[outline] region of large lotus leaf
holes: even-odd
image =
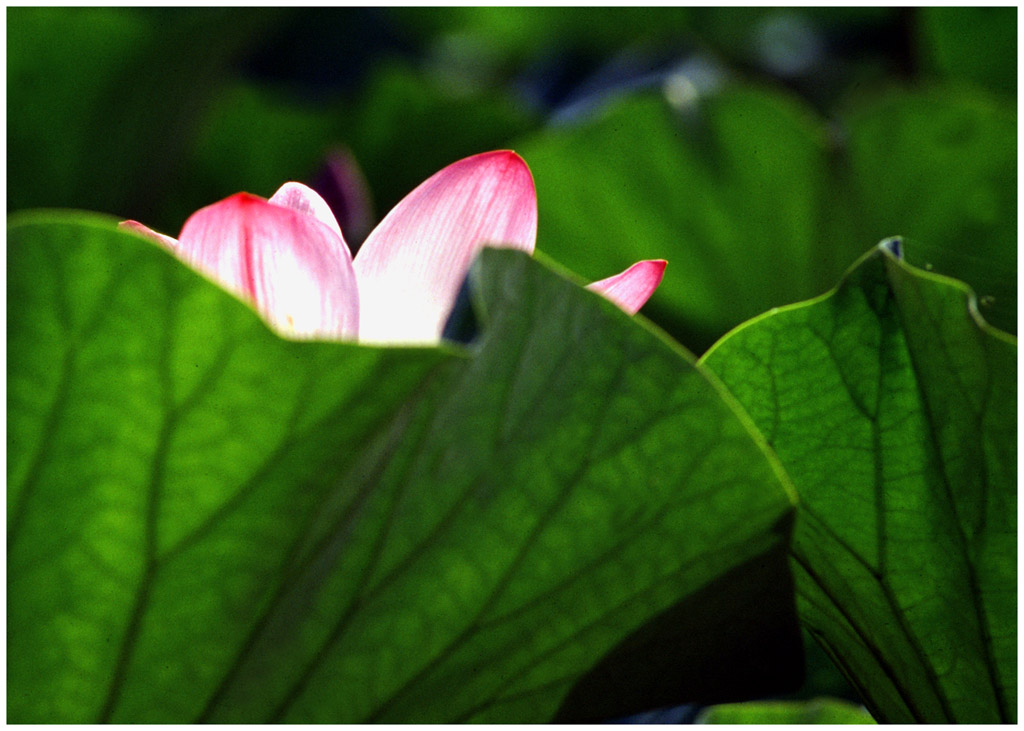
[[[1016,719],[1016,437],[1016,344],[1013,338],[988,326],[977,314],[971,293],[962,283],[910,267],[896,256],[897,244],[887,242],[865,257],[834,292],[816,300],[770,313],[733,331],[702,360],[719,375],[761,429],[796,485],[801,500],[794,553],[801,618],[859,689],[876,719],[892,722],[1004,722]]]
[[[793,507],[783,473],[723,390],[693,366],[692,358],[635,318],[518,252],[486,251],[474,279],[483,325],[481,341],[468,349],[406,349],[291,341],[274,336],[248,308],[147,241],[114,230],[111,221],[74,214],[36,214],[13,221],[8,234],[8,719],[17,722],[254,721],[530,721],[612,717],[689,700],[725,701],[792,688],[799,676],[799,639],[786,557]]]

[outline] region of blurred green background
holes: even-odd
[[[488,149],[515,148],[533,169],[539,197],[538,247],[585,278],[601,279],[642,258],[668,258],[667,278],[644,312],[698,354],[729,328],[770,308],[825,292],[858,256],[886,236],[904,235],[910,262],[964,279],[978,291],[982,314],[999,327],[1016,332],[1016,8],[681,9],[461,8],[439,9],[252,9],[8,8],[8,211],[48,206],[88,209],[139,220],[175,236],[191,211],[243,189],[267,197],[285,180],[314,181],[328,154],[344,149],[361,169],[372,203],[339,216],[353,244],[405,193],[448,162]]]

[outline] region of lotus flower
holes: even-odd
[[[313,190],[295,181],[286,183],[268,200],[242,192],[196,212],[187,220],[177,240],[158,233],[133,220],[121,224],[169,247],[177,256],[252,304],[278,332],[292,337],[351,340],[373,343],[437,344],[472,259],[484,245],[515,248],[532,254],[536,238],[537,205],[531,173],[523,160],[512,151],[497,151],[472,156],[444,168],[411,192],[370,233],[354,261],[329,205]],[[589,285],[632,315],[645,303],[661,281],[665,261],[642,261],[617,275]]]

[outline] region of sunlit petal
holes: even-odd
[[[665,260],[645,260],[635,264],[619,274],[590,284],[587,288],[599,293],[616,304],[628,314],[635,314],[644,305],[660,284],[667,264]]]
[[[367,238],[354,262],[360,293],[360,341],[378,342],[427,343],[437,342],[467,271],[478,251],[486,244],[533,251],[536,235],[537,216],[536,197],[532,176],[524,161],[512,151],[498,151],[473,156],[452,164],[428,179],[398,204]]]
[[[349,252],[336,230],[305,212],[276,204],[246,193],[239,193],[193,214],[186,222],[179,240],[178,255],[237,294],[249,300],[279,332],[293,336],[340,339],[356,337],[358,328],[358,292]]]

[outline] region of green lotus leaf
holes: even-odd
[[[911,267],[899,258],[899,243],[888,241],[864,257],[836,290],[816,300],[774,311],[743,325],[721,340],[701,361],[724,381],[755,421],[792,478],[801,500],[793,556],[802,621],[857,686],[875,719],[887,722],[1008,722],[1016,719],[1016,531],[1016,341],[980,319],[970,290],[960,282]]]
[[[113,221],[79,214],[36,213],[13,219],[8,232],[8,719],[15,722],[175,722],[536,721],[610,718],[683,701],[724,701],[792,689],[799,681],[801,657],[787,553],[793,512],[791,485],[727,393],[692,364],[694,359],[634,317],[519,252],[486,250],[473,278],[483,335],[470,348],[382,348],[280,339],[250,309],[148,241],[114,230]]]

